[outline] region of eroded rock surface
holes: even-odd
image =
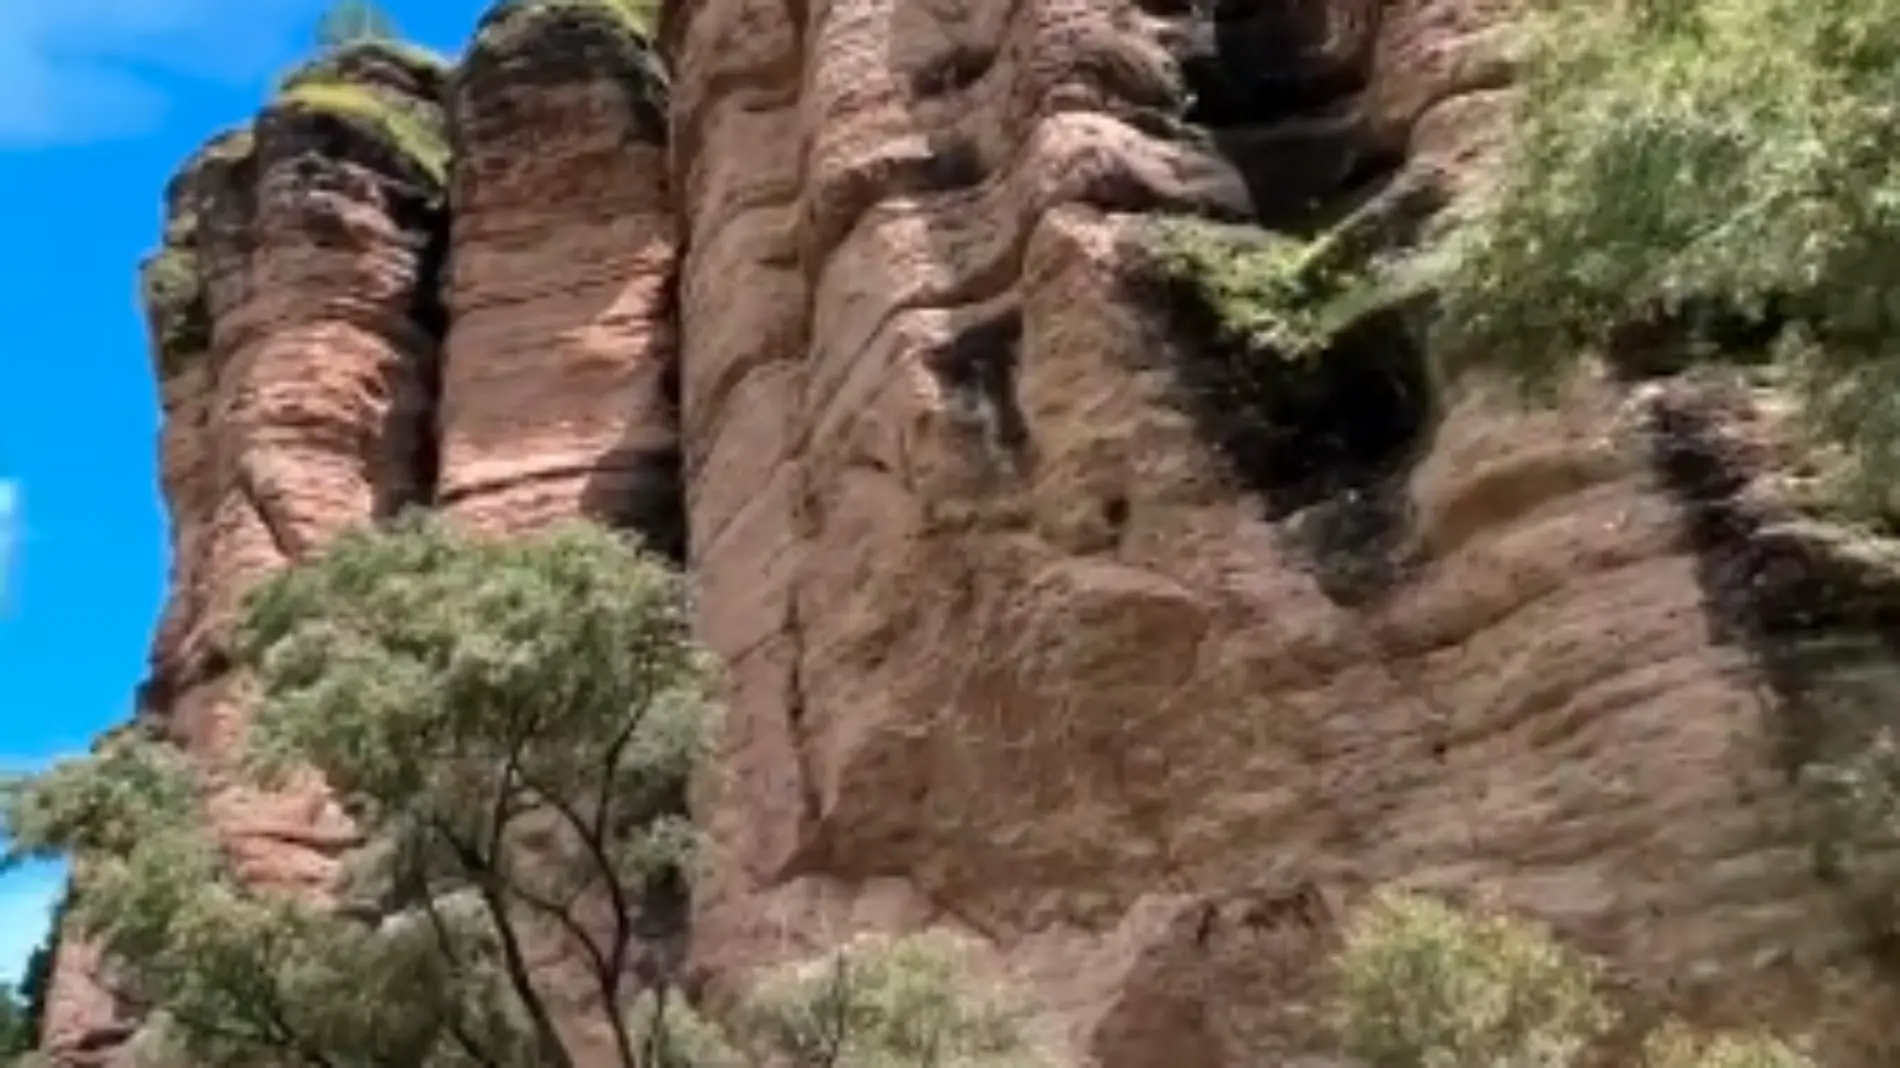
[[[859,927],[946,923],[978,931],[1046,999],[1055,1036],[1090,1063],[1236,1065],[1326,1049],[1316,1001],[1337,918],[1366,887],[1389,879],[1490,898],[1540,917],[1615,963],[1619,979],[1708,1023],[1829,1027],[1840,1063],[1876,1063],[1871,1027],[1889,998],[1852,952],[1853,930],[1811,868],[1773,736],[1785,699],[1763,685],[1751,650],[1722,638],[1692,512],[1654,467],[1647,409],[1622,385],[1582,381],[1555,411],[1530,412],[1469,386],[1388,445],[1388,495],[1374,515],[1343,493],[1274,517],[1256,492],[1289,472],[1233,469],[1181,404],[1178,369],[1194,343],[1135,297],[1147,212],[1184,210],[1310,231],[1407,186],[1457,194],[1493,142],[1507,79],[1495,5],[1450,2],[1176,5],[1030,0],[1014,4],[703,0],[670,11],[677,177],[687,244],[682,277],[684,435],[704,637],[732,662],[732,724],[702,810],[727,851],[695,932],[701,965],[716,979],[830,944]]]
[[[1181,212],[1308,235],[1351,221],[1412,238],[1481,174],[1509,96],[1503,0],[831,0],[674,0],[662,21],[668,77],[610,4],[515,3],[484,20],[463,65],[445,80],[383,59],[323,71],[398,95],[427,124],[445,99],[448,143],[438,155],[310,105],[282,104],[197,156],[172,189],[166,272],[147,275],[167,418],[161,450],[176,547],[146,706],[217,775],[243,707],[219,647],[243,589],[352,524],[422,501],[498,535],[578,514],[636,527],[694,571],[704,637],[730,664],[727,735],[695,803],[720,847],[696,902],[692,964],[716,1003],[755,969],[872,930],[946,924],[976,934],[1042,1004],[1042,1033],[1076,1064],[1246,1066],[1330,1053],[1317,1008],[1340,918],[1371,885],[1396,880],[1524,910],[1612,962],[1616,983],[1698,1022],[1822,1031],[1827,1065],[1891,1064],[1879,1026],[1895,1008],[1835,890],[1816,877],[1789,780],[1814,684],[1774,648],[1803,627],[1894,632],[1891,610],[1817,609],[1807,575],[1853,573],[1849,557],[1775,511],[1776,428],[1748,396],[1683,381],[1637,386],[1584,374],[1549,409],[1528,409],[1479,379],[1440,392],[1399,334],[1363,335],[1408,387],[1374,393],[1343,350],[1296,427],[1220,427],[1192,369],[1218,357],[1203,321],[1151,279],[1154,215]],[[314,788],[264,799],[219,789],[211,816],[255,880],[315,888],[347,831]],[[87,946],[62,944],[46,1031],[59,1064],[104,1064],[126,1031]]]
[[[663,552],[681,552],[672,291],[675,238],[666,162],[665,83],[650,49],[610,4],[503,7],[486,19],[453,82],[451,109],[456,148],[449,303],[452,317],[442,381],[440,502],[447,511],[486,530],[522,530],[577,513],[642,529]]]
[[[241,682],[229,670],[224,647],[238,602],[257,580],[312,550],[346,527],[430,498],[434,476],[429,425],[440,318],[430,296],[443,223],[442,190],[435,176],[363,116],[287,100],[266,108],[249,130],[217,140],[190,162],[172,186],[164,256],[187,283],[166,288],[150,309],[166,417],[160,443],[163,487],[173,533],[172,595],[157,633],[141,716],[156,720],[203,763],[211,782],[208,816],[244,876],[260,884],[315,891],[327,883],[350,828],[314,786],[264,796],[222,783],[242,722]],[[52,983],[45,1024],[46,1048],[58,1065],[109,1063],[129,1029],[100,985],[94,952],[79,939],[66,939]],[[356,84],[409,97],[418,109],[435,108],[439,82],[427,69],[379,60]]]

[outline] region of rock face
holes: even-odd
[[[447,80],[383,54],[327,72],[448,129],[441,158],[385,127],[291,98],[199,155],[174,184],[166,250],[147,279],[168,418],[161,447],[175,539],[174,594],[156,638],[147,710],[216,771],[240,712],[218,649],[235,596],[344,527],[422,501],[500,535],[576,513],[635,527],[693,569],[704,638],[731,666],[727,735],[697,805],[720,850],[695,906],[693,965],[716,1001],[758,967],[871,930],[946,924],[976,935],[1038,997],[1047,1036],[1074,1064],[1242,1066],[1329,1052],[1317,1003],[1340,917],[1370,886],[1395,880],[1525,911],[1611,961],[1617,984],[1701,1023],[1819,1031],[1827,1065],[1892,1064],[1880,1025],[1896,1007],[1834,888],[1815,875],[1789,776],[1818,681],[1775,652],[1804,629],[1878,630],[1900,599],[1775,504],[1782,434],[1756,397],[1691,380],[1636,385],[1583,374],[1549,407],[1528,407],[1479,377],[1438,384],[1406,336],[1372,320],[1345,331],[1280,425],[1237,419],[1206,370],[1226,359],[1204,313],[1153,278],[1154,215],[1186,212],[1303,235],[1338,226],[1415,234],[1479,175],[1508,100],[1504,0],[926,1],[676,0],[653,52],[610,3],[515,4],[489,17]],[[260,880],[319,886],[344,828],[315,789],[263,801],[220,792],[211,816]],[[104,1063],[124,1030],[86,945],[63,945],[46,1030],[58,1064]]]
[[[1188,209],[1300,231],[1413,189],[1455,193],[1484,149],[1505,73],[1485,4],[1232,3],[1204,12],[1077,0],[927,4],[842,0],[808,9],[761,0],[707,0],[676,8],[668,28],[683,253],[682,380],[693,565],[704,589],[703,636],[732,663],[734,720],[706,817],[729,854],[694,935],[713,976],[826,945],[859,927],[946,923],[975,931],[1042,994],[1074,1058],[1101,1066],[1240,1065],[1325,1049],[1315,997],[1338,914],[1363,888],[1389,879],[1492,897],[1551,921],[1657,1000],[1721,1022],[1837,1023],[1840,1064],[1887,998],[1878,981],[1825,989],[1814,977],[1835,955],[1816,925],[1849,936],[1793,833],[1771,727],[1783,704],[1710,620],[1713,576],[1677,493],[1653,469],[1644,404],[1610,383],[1582,382],[1556,410],[1524,413],[1467,383],[1434,413],[1344,381],[1314,414],[1349,446],[1315,458],[1261,441],[1213,449],[1178,381],[1198,341],[1131,293],[1147,212]]]
[[[444,222],[441,180],[367,117],[325,98],[301,99],[288,93],[245,130],[217,140],[186,166],[171,188],[166,245],[147,268],[147,293],[166,415],[160,446],[163,487],[173,530],[172,596],[159,626],[140,715],[162,721],[182,746],[201,759],[213,784],[209,817],[242,869],[258,883],[317,890],[326,883],[349,828],[315,787],[265,797],[217,783],[241,725],[241,706],[223,647],[238,599],[260,578],[318,547],[343,528],[430,498],[434,481],[431,418],[441,316],[430,296]],[[108,1063],[123,1032],[98,984],[90,947],[67,938],[52,982],[44,1032],[55,1063]],[[427,68],[373,56],[336,72],[351,91],[399,99],[439,114],[440,76]]]
[[[572,8],[514,5],[486,18],[454,79],[450,101],[455,148],[448,304],[452,315],[440,392],[441,506],[472,525],[505,533],[577,514],[642,528],[669,555],[682,552],[672,285],[675,238],[667,175],[663,76],[652,56],[607,4]]]

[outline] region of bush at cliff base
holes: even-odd
[[[1850,485],[1887,510],[1900,509],[1890,474],[1900,451],[1900,95],[1900,0],[1543,0],[1525,32],[1524,94],[1515,141],[1491,195],[1476,206],[1448,254],[1437,348],[1451,365],[1482,359],[1535,378],[1548,376],[1632,325],[1673,324],[1692,355],[1765,359],[1803,389],[1811,426],[1822,438],[1852,445],[1859,477]]]
[[[77,852],[74,918],[100,940],[125,973],[127,997],[156,1021],[143,1044],[155,1064],[234,1065],[274,1062],[398,1067],[491,1063],[520,1068],[571,1068],[576,1058],[549,1022],[553,995],[525,962],[529,927],[567,929],[606,1009],[603,1022],[631,1046],[620,1012],[637,992],[626,977],[654,918],[678,913],[697,835],[683,817],[686,781],[710,737],[712,664],[691,639],[682,577],[613,534],[578,523],[508,543],[463,538],[437,522],[414,521],[344,536],[322,555],[265,583],[250,601],[233,650],[257,684],[245,772],[267,788],[316,770],[357,824],[366,844],[346,857],[337,908],[243,886],[203,823],[198,772],[170,743],[141,728],[118,732],[89,756],[12,787],[4,810],[15,853]],[[585,927],[580,909],[605,898],[618,921]]]
[[[1599,988],[1602,964],[1559,943],[1544,926],[1505,915],[1472,913],[1423,894],[1387,889],[1377,893],[1353,916],[1337,959],[1335,1022],[1343,1048],[1369,1068],[1575,1068],[1587,1063],[1593,1045],[1606,1036],[1619,1017]],[[1673,1020],[1651,1033],[1643,1043],[1641,1068],[1817,1068],[1810,1058],[1773,1036],[1754,1034],[1702,1035]]]

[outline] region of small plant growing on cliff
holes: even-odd
[[[389,529],[346,534],[321,555],[266,582],[252,597],[233,646],[239,664],[255,673],[258,701],[245,769],[266,786],[314,769],[357,823],[364,845],[348,857],[335,908],[241,883],[217,842],[201,829],[194,770],[163,740],[127,732],[94,754],[15,787],[5,811],[16,851],[77,851],[76,918],[127,971],[127,995],[164,1021],[164,1040],[192,1065],[292,1064],[392,1068],[443,1065],[573,1068],[582,1058],[555,1018],[580,985],[622,1068],[650,1068],[647,1048],[662,1038],[637,1033],[625,1012],[643,986],[665,985],[697,836],[684,816],[686,780],[709,739],[711,663],[690,637],[681,578],[611,533],[577,523],[512,543],[472,540],[430,520],[408,520]],[[553,945],[566,947],[567,966],[539,964]]]
[[[1587,1045],[1611,1023],[1614,1016],[1593,989],[1599,967],[1588,958],[1562,947],[1538,926],[1501,916],[1473,916],[1429,897],[1388,890],[1380,892],[1353,918],[1338,963],[1340,995],[1336,1022],[1347,1049],[1373,1068],[1563,1068],[1574,1063]]]
[[[1316,355],[1349,318],[1364,281],[1329,260],[1324,244],[1251,228],[1225,226],[1197,219],[1176,218],[1158,221],[1153,249],[1165,274],[1189,286],[1219,319],[1219,327],[1238,342],[1291,359]]]

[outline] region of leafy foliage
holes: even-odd
[[[1224,331],[1245,345],[1292,359],[1316,355],[1358,311],[1370,287],[1369,280],[1335,263],[1329,244],[1246,227],[1226,226],[1192,218],[1173,218],[1160,222],[1154,250],[1166,274],[1188,283],[1216,314]]]
[[[1712,1038],[1699,1037],[1679,1024],[1668,1024],[1652,1033],[1644,1044],[1644,1068],[1816,1068],[1816,1061],[1770,1035],[1719,1035]]]
[[[1588,959],[1563,948],[1539,928],[1501,916],[1471,916],[1429,897],[1382,891],[1355,917],[1339,960],[1341,1000],[1337,1024],[1349,1050],[1375,1068],[1492,1068],[1569,1065],[1590,1040],[1609,1026],[1614,1016],[1593,990],[1598,967]]]
[[[1440,350],[1453,365],[1482,358],[1534,380],[1546,379],[1590,348],[1614,352],[1634,328],[1666,327],[1691,356],[1765,357],[1802,388],[1812,427],[1824,438],[1850,445],[1860,474],[1889,471],[1900,453],[1900,222],[1900,132],[1893,78],[1900,67],[1900,0],[1638,0],[1609,4],[1581,0],[1545,0],[1526,37],[1527,63],[1518,135],[1495,190],[1454,240],[1444,275]],[[1889,487],[1861,478],[1878,503],[1892,506]]]
[[[127,969],[131,995],[164,1021],[152,1046],[194,1065],[251,1065],[263,1056],[325,1068],[474,1065],[571,1068],[576,1056],[552,1025],[551,993],[527,959],[536,931],[560,931],[580,951],[625,1065],[643,1064],[622,1012],[635,994],[631,968],[648,920],[677,908],[697,837],[683,817],[686,782],[709,737],[711,662],[689,637],[682,579],[610,533],[577,523],[508,544],[470,540],[429,519],[409,519],[387,530],[346,534],[324,554],[265,583],[252,597],[234,649],[259,680],[249,768],[266,785],[308,768],[324,775],[367,843],[348,863],[341,910],[243,888],[197,821],[195,779],[182,756],[158,739],[126,731],[89,756],[15,788],[5,810],[18,850],[79,852],[76,917]]]
[[[742,1031],[806,1068],[1027,1068],[1045,1063],[1021,1031],[1021,1013],[997,991],[985,991],[972,983],[958,941],[937,931],[894,938],[862,935],[827,957],[787,966],[767,975],[754,990],[742,1016]]]
[[[1429,897],[1388,889],[1377,894],[1356,914],[1337,962],[1339,988],[1336,1021],[1346,1048],[1372,1068],[1569,1068],[1584,1063],[1587,1049],[1617,1022],[1616,1014],[1597,991],[1602,966],[1591,958],[1561,946],[1543,927],[1507,917],[1471,915]],[[1648,1034],[1641,1049],[1644,1068],[1816,1068],[1807,1055],[1768,1034],[1700,1034],[1673,1020]]]

